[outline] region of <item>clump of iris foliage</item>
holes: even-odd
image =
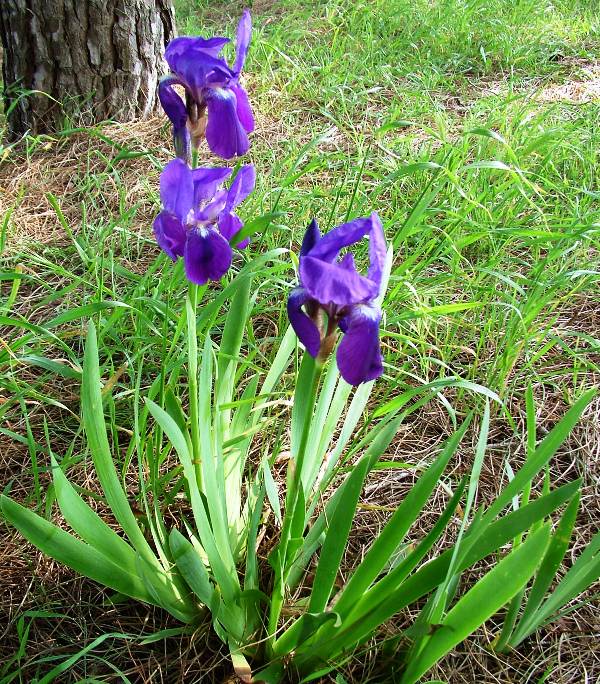
[[[238,27],[235,60],[231,67],[220,54],[227,38],[180,37],[167,46],[166,58],[172,73],[159,84],[160,100],[172,124],[176,157],[164,167],[160,181],[161,211],[154,221],[155,240],[174,263],[181,259],[189,285],[174,337],[187,336],[187,357],[167,359],[136,417],[129,454],[138,459],[144,518],[134,515],[115,465],[105,420],[96,328],[89,322],[81,385],[82,418],[89,449],[104,497],[121,530],[118,534],[83,500],[64,472],[57,455],[51,455],[54,493],[70,533],[2,494],[2,515],[44,553],[123,595],[161,607],[183,623],[193,625],[208,621],[229,649],[233,668],[241,680],[272,683],[315,680],[340,665],[385,622],[407,607],[421,607],[415,622],[403,635],[401,684],[417,682],[438,660],[500,610],[506,608],[495,649],[515,648],[600,576],[600,535],[596,535],[557,584],[554,577],[568,550],[579,504],[579,481],[552,488],[548,480],[538,497],[532,495],[532,480],[545,469],[595,394],[585,392],[538,445],[535,438],[535,408],[531,388],[527,393],[527,460],[488,506],[475,507],[477,483],[485,456],[490,420],[489,403],[478,417],[469,414],[405,497],[350,574],[340,583],[339,572],[363,486],[406,419],[429,399],[391,401],[376,407],[369,422],[363,419],[374,385],[385,369],[379,338],[383,300],[392,262],[392,248],[377,213],[351,220],[322,235],[315,219],[306,230],[297,262],[298,283],[289,283],[288,313],[290,325],[266,375],[251,374],[241,355],[255,285],[266,263],[287,253],[281,248],[258,254],[237,271],[232,268],[237,250],[252,250],[252,236],[270,223],[269,214],[244,223],[234,210],[253,192],[257,174],[253,166],[213,167],[197,165],[204,145],[227,161],[248,152],[254,117],[240,77],[251,39],[251,16],[245,11]],[[458,483],[430,530],[414,544],[405,540],[470,427],[479,426],[472,472]],[[161,501],[149,496],[146,463],[156,476],[170,452],[175,452],[181,467],[181,486],[190,509],[175,525],[165,523]],[[280,492],[272,473],[275,456],[266,443],[255,449],[265,422],[277,423],[277,435],[291,435],[285,489]],[[277,384],[290,372],[295,379],[291,420],[272,413]],[[266,524],[276,531],[266,565],[258,563],[259,530]],[[469,587],[461,583],[462,574],[484,558],[493,559],[489,570]],[[225,302],[229,306],[223,329],[211,328],[211,320]],[[456,530],[451,547],[442,549],[438,542],[452,522]],[[142,450],[140,436],[154,421],[155,438]],[[365,268],[356,266],[366,260],[362,242],[369,243]],[[184,89],[184,101],[173,86]]]

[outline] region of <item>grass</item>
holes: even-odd
[[[437,0],[306,3],[256,1],[252,9],[256,28],[247,68],[247,81],[258,123],[250,155],[259,173],[258,189],[243,207],[244,218],[276,209],[285,213],[254,245],[254,254],[281,246],[297,249],[304,227],[314,215],[325,229],[376,208],[395,247],[395,261],[386,301],[384,326],[385,376],[376,386],[370,412],[396,397],[425,397],[430,383],[448,379],[448,386],[411,416],[388,457],[417,465],[430,458],[457,419],[492,393],[498,397],[490,437],[492,457],[484,464],[478,497],[492,499],[507,460],[514,468],[525,452],[515,429],[524,422],[526,387],[533,385],[540,436],[584,389],[598,383],[600,356],[598,329],[600,193],[597,185],[600,103],[584,87],[599,75],[600,22],[594,0],[535,2]],[[80,487],[95,494],[78,418],[83,325],[91,315],[98,325],[105,382],[112,385],[113,444],[122,457],[123,480],[132,482],[137,470],[129,440],[140,395],[146,393],[167,357],[175,360],[184,343],[174,335],[184,300],[184,279],[156,249],[150,227],[157,203],[158,171],[169,156],[169,133],[163,119],[29,140],[22,149],[9,151],[0,170],[2,256],[0,358],[0,441],[3,467],[0,483],[32,506],[49,510],[53,495],[46,497],[50,448],[70,461]],[[144,681],[223,680],[227,657],[206,633],[152,640],[149,635],[178,625],[144,606],[101,607],[98,588],[39,555],[3,526],[4,551],[0,557],[0,682],[29,681],[63,662],[65,671],[46,681]],[[493,656],[485,650],[494,632],[483,632],[444,660],[437,674],[451,682],[582,682],[600,672],[592,641],[593,609],[584,606],[510,656]],[[258,369],[269,367],[286,324],[283,304],[293,273],[291,256],[283,255],[265,265],[270,288],[260,281],[245,349]],[[598,425],[591,412],[551,470],[556,483],[582,475],[584,511],[575,530],[579,546],[598,525]],[[390,469],[376,473],[366,488],[348,559],[349,566],[413,482],[410,469]],[[227,1],[216,5],[180,0],[177,4],[180,33],[211,34],[233,29],[243,4]],[[346,666],[347,681],[383,681],[394,665],[394,639],[402,618],[372,647]],[[474,454],[466,449],[455,467],[455,477],[469,470]],[[162,483],[175,516],[180,502],[169,478]],[[274,426],[262,446],[286,441]],[[563,96],[574,83],[581,84],[575,103]],[[214,313],[216,327],[222,325],[224,311]]]

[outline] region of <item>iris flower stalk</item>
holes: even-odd
[[[307,353],[302,362],[298,383],[308,385],[302,434],[296,459],[289,461],[288,488],[269,614],[267,648],[271,654],[285,595],[292,557],[288,558],[293,523],[300,500],[301,477],[321,375],[325,362],[332,353],[340,330],[344,335],[338,346],[336,355],[338,368],[342,376],[349,384],[356,385],[376,379],[383,371],[379,337],[379,325],[382,313],[378,302],[380,294],[387,251],[382,225],[377,213],[342,224],[322,237],[317,224],[314,220],[306,231],[300,253],[299,268],[300,285],[291,292],[288,301],[288,314],[292,325]],[[352,254],[348,252],[341,256],[341,251],[356,244],[366,237],[369,241],[369,267],[365,276],[357,271]]]
[[[165,57],[171,72],[159,83],[159,97],[164,110],[173,125],[173,138],[177,156],[187,162],[191,161],[191,152],[199,147],[201,140],[205,137],[211,152],[227,160],[245,154],[249,148],[248,134],[254,130],[254,120],[246,91],[240,83],[240,76],[247,55],[251,37],[251,19],[249,11],[245,10],[238,25],[235,61],[231,67],[220,53],[230,39],[223,37],[179,37],[170,42],[165,51]],[[173,87],[181,86],[185,92],[185,103]]]
[[[209,280],[219,280],[229,269],[232,259],[231,239],[243,228],[243,223],[234,210],[253,190],[255,182],[255,171],[253,165],[241,166],[228,189],[223,188],[223,183],[233,173],[231,168],[190,168],[182,159],[175,159],[165,166],[160,179],[160,192],[163,208],[154,222],[154,231],[158,244],[172,260],[183,259],[188,283],[188,293],[186,301],[186,314],[188,337],[188,378],[190,413],[190,428],[193,458],[198,480],[201,483],[198,380],[198,352],[196,318],[200,287],[203,293]],[[235,245],[241,249],[249,243],[247,239]]]

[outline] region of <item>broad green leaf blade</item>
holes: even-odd
[[[530,579],[541,561],[549,542],[550,530],[549,525],[545,525],[532,535],[520,546],[505,557],[467,592],[448,613],[441,625],[430,638],[417,658],[410,662],[401,680],[401,684],[413,684],[443,656],[472,633],[512,598]]]
[[[300,580],[303,572],[311,557],[321,544],[324,538],[324,531],[338,504],[349,481],[347,477],[333,494],[327,503],[324,510],[312,525],[302,545],[300,552],[291,567],[288,576],[288,586],[295,587]],[[398,430],[403,418],[401,415],[388,423],[370,442],[366,454],[369,458],[369,472],[391,443]]]
[[[310,429],[302,467],[302,481],[304,490],[307,494],[307,500],[310,499],[310,494],[314,481],[324,457],[327,444],[322,449],[321,440],[329,433],[333,433],[339,414],[334,418],[329,419],[329,412],[339,379],[339,375],[336,364],[331,363],[327,367],[322,379],[319,396],[311,421]],[[343,399],[344,404],[351,387],[347,385],[344,387],[340,384],[345,395]],[[335,421],[331,427],[330,421]],[[297,452],[293,451],[293,456]]]
[[[165,394],[165,410],[175,422],[186,439],[190,439],[187,427],[187,420],[180,401],[173,391],[171,387],[167,387]]]
[[[228,505],[236,512],[240,509],[236,498],[242,495],[237,491],[235,502],[227,500],[223,456],[219,442],[222,435],[219,425],[212,421],[213,354],[211,337],[207,333],[203,349],[198,392],[199,422],[203,492],[205,496],[215,541],[224,564],[232,576],[236,572],[228,525]]]
[[[567,550],[575,523],[580,500],[580,492],[577,492],[565,510],[553,535],[530,592],[523,614],[515,631],[514,636],[510,641],[511,645],[517,645],[521,640],[523,634],[529,631],[529,628],[539,626],[536,613],[553,581]]]
[[[309,613],[320,613],[324,611],[327,605],[347,542],[359,497],[368,471],[369,457],[365,456],[355,467],[353,471],[348,477],[348,482],[332,517],[326,533],[316,572],[308,610]]]
[[[340,416],[345,413],[344,421],[340,433],[336,438],[332,453],[328,457],[328,462],[319,487],[319,491],[323,491],[329,482],[330,477],[350,439],[363,413],[375,383],[375,381],[361,384],[355,391],[349,407],[344,411],[345,403],[340,412]],[[340,386],[346,388],[348,383],[340,383]],[[315,498],[314,506],[319,501]],[[334,406],[336,402],[336,397],[334,397]],[[330,434],[328,442],[332,439]]]
[[[206,606],[210,606],[214,590],[209,578],[208,572],[202,560],[193,545],[175,528],[171,532],[169,538],[169,544],[174,561],[186,581],[194,593]]]
[[[536,625],[551,622],[554,615],[566,604],[588,588],[594,582],[600,578],[600,531],[593,538],[581,555],[567,572],[551,595],[541,606],[536,617]],[[537,627],[530,624],[526,632],[521,637],[526,638]]]
[[[385,594],[386,586],[392,593],[425,557],[446,527],[457,508],[466,486],[467,481],[464,477],[452,498],[430,531],[421,541],[414,550],[410,553],[377,584],[379,595]],[[349,622],[360,616],[377,598],[368,590],[351,610],[347,617]]]
[[[449,440],[438,458],[419,479],[398,507],[387,524],[372,545],[350,579],[336,604],[336,610],[342,617],[352,608],[380,573],[397,549],[424,506],[464,435],[470,422],[470,417]]]
[[[296,383],[292,413],[291,436],[291,447],[292,457],[296,460],[301,442],[307,412],[311,404],[310,399],[313,390],[313,386],[316,370],[315,360],[306,351],[303,355]]]
[[[85,350],[81,396],[84,427],[95,468],[108,504],[119,523],[135,549],[152,564],[159,567],[159,563],[139,527],[118,477],[113,460],[107,436],[103,407],[95,325],[90,320]]]
[[[190,600],[191,594],[187,585],[183,585],[185,593],[178,593],[175,586],[173,574],[162,571],[146,561],[139,553],[136,558],[138,571],[148,590],[154,598],[154,603],[167,611],[177,619],[185,623],[191,622],[198,618],[198,606]]]
[[[260,395],[267,395],[271,393],[279,379],[289,364],[293,352],[297,346],[297,339],[294,331],[290,324],[280,342],[278,350],[260,390]]]
[[[334,611],[328,611],[320,613],[305,613],[292,624],[276,641],[273,647],[273,653],[277,656],[295,651],[299,648],[325,624],[333,620],[339,620],[338,614]]]
[[[230,401],[232,397],[233,381],[247,320],[251,298],[251,292],[252,276],[239,279],[237,277],[233,282],[237,284],[236,290],[231,300],[219,348],[217,363],[217,382],[216,395],[218,404]]]
[[[154,600],[139,577],[124,570],[91,546],[80,540],[26,508],[23,507],[4,495],[0,495],[0,503],[4,517],[30,542],[47,555],[69,567],[77,572],[118,592],[141,601],[154,604]]]
[[[404,608],[426,595],[440,584],[446,576],[452,557],[452,549],[449,549],[435,559],[423,565],[414,573],[399,584],[390,584],[385,577],[375,584],[369,592],[362,611],[354,613],[352,623],[346,622],[338,634],[319,644],[319,651],[327,654],[336,653],[343,649],[349,649],[366,638],[380,625]],[[579,487],[579,481],[565,485],[492,523],[471,547],[465,557],[461,558],[456,572],[462,572],[480,560],[493,553],[551,513],[573,496]]]
[[[224,563],[214,537],[210,521],[198,488],[195,472],[187,442],[173,419],[160,407],[151,400],[147,400],[148,409],[173,445],[183,466],[184,474],[189,487],[192,510],[200,539],[209,559],[211,568],[222,591],[227,600],[232,600],[239,591],[239,585],[237,581],[237,573],[230,571]]]
[[[58,503],[61,511],[70,527],[80,536],[82,540],[89,544],[127,572],[136,575],[136,554],[133,548],[102,520],[91,507],[86,504],[77,493],[64,474],[53,456],[51,456],[53,480]]]
[[[268,460],[264,458],[262,464],[263,475],[266,493],[268,500],[275,517],[281,527],[282,519],[281,510],[277,485],[270,470]]]
[[[460,528],[454,545],[452,558],[445,581],[438,588],[436,595],[427,611],[429,624],[436,624],[440,622],[443,612],[450,600],[451,586],[456,586],[455,570],[458,560],[462,542],[475,498],[487,445],[490,417],[490,404],[486,402],[469,482],[467,497],[464,508]]]

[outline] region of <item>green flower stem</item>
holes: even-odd
[[[317,399],[320,380],[323,367],[323,363],[315,361],[311,382],[311,387],[306,409],[300,443],[296,460],[290,460],[288,471],[288,485],[285,510],[280,542],[277,551],[277,566],[270,606],[268,632],[267,649],[271,655],[278,623],[283,605],[287,577],[289,569],[289,565],[287,556],[292,524],[296,515],[296,510],[298,505],[302,470],[311,427],[314,409]]]
[[[186,300],[186,313],[188,337],[188,380],[190,432],[192,444],[192,459],[196,472],[196,476],[199,489],[202,490],[202,480],[199,423],[198,368],[198,357],[197,324],[196,314],[198,299],[198,285],[188,282],[188,294]]]

